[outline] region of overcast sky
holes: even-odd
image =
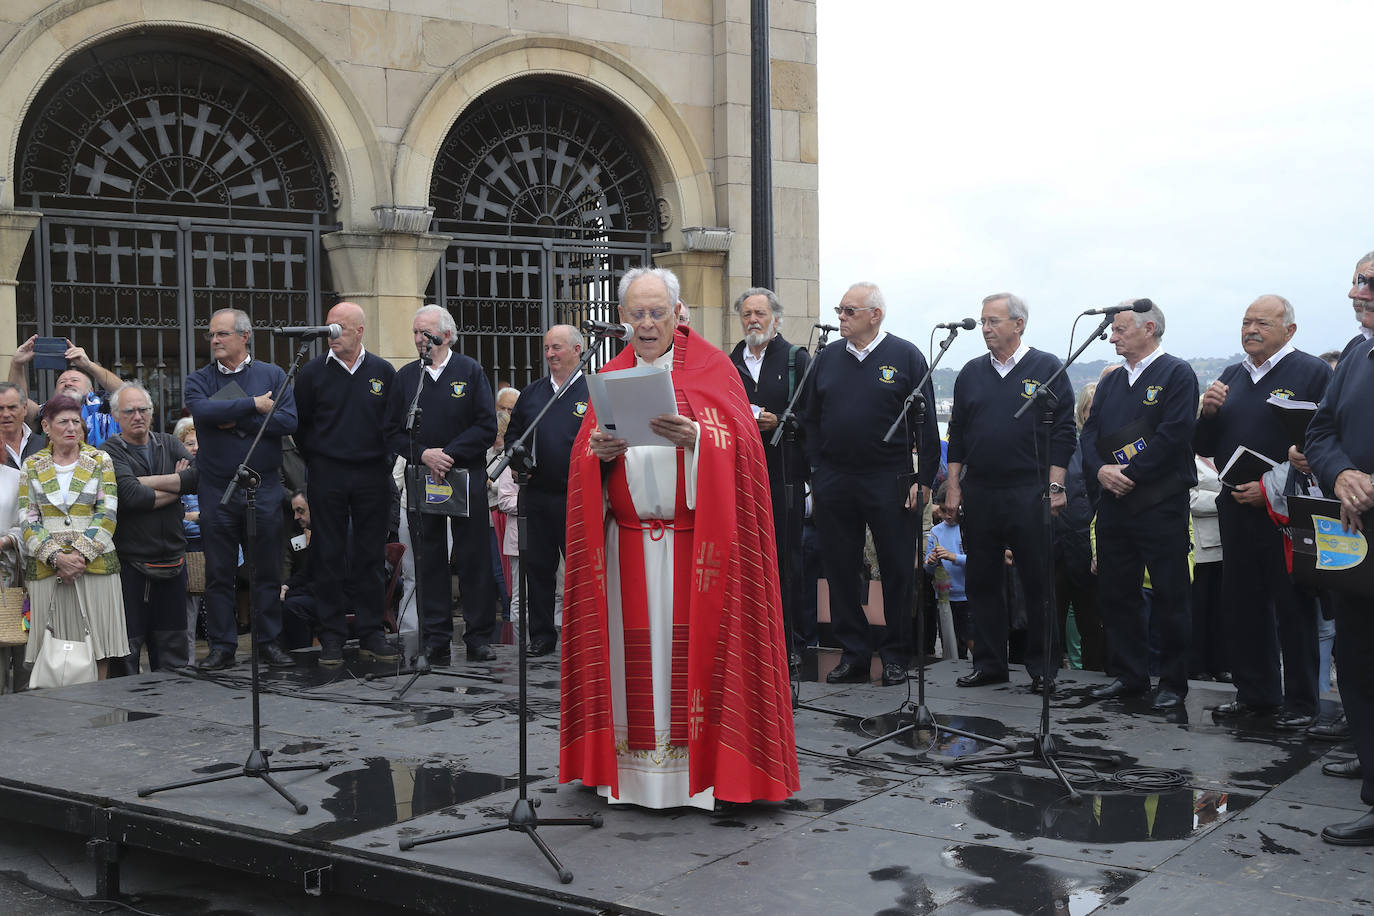
[[[933,323],[976,315],[983,295],[1009,289],[1030,306],[1027,342],[1064,356],[1075,314],[1137,296],[1152,297],[1166,313],[1165,349],[1185,358],[1239,353],[1239,319],[1246,306],[1261,293],[1284,294],[1297,309],[1297,346],[1313,353],[1340,348],[1356,330],[1347,294],[1355,260],[1374,247],[1374,119],[1371,57],[1363,45],[1372,8],[1358,3],[1079,3],[929,2],[925,0],[819,0],[818,7],[821,307],[825,319],[850,283],[865,279],[880,284],[889,304],[886,328],[926,347]],[[962,334],[941,365],[956,367],[983,349],[976,331]],[[1109,343],[1091,346],[1082,359],[1115,358]],[[1096,321],[1083,319],[1079,339]]]

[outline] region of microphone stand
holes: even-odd
[[[927,657],[924,648],[924,590],[918,580],[913,585],[913,604],[916,622],[917,700],[912,704],[910,680],[907,681],[907,697],[900,706],[889,715],[898,720],[898,727],[883,735],[857,746],[846,748],[847,756],[854,757],[877,745],[914,731],[931,733],[931,748],[938,741],[941,734],[951,734],[1002,747],[1011,752],[1011,746],[1002,741],[940,723],[926,706],[925,691]],[[925,374],[904,401],[903,407],[882,440],[889,443],[912,411],[915,439],[919,444],[926,416],[926,401],[922,390],[959,332],[958,326],[949,328],[949,334],[941,343]],[[917,517],[917,557],[923,556],[925,539],[923,498],[918,487],[915,510]],[[894,609],[898,615],[901,609]]]
[[[602,814],[579,817],[539,819],[536,809],[541,801],[528,795],[528,762],[527,636],[530,611],[527,592],[528,564],[526,554],[528,547],[528,526],[526,496],[533,456],[526,444],[548,411],[571,387],[571,381],[584,370],[595,353],[595,347],[588,347],[568,381],[543,407],[516,441],[510,445],[496,465],[487,471],[490,480],[498,479],[507,466],[513,465],[518,486],[517,513],[518,546],[520,559],[518,584],[521,611],[516,638],[518,646],[518,719],[520,723],[518,765],[518,795],[504,822],[479,827],[399,840],[399,849],[406,851],[420,845],[505,830],[520,832],[527,835],[556,871],[561,883],[570,883],[574,876],[559,860],[537,831],[540,826],[589,826],[599,829],[603,824]]]
[[[1095,339],[1107,339],[1105,332],[1115,316],[1110,314],[1103,317],[1098,327],[1014,414],[1013,421],[1018,421],[1034,405],[1040,405],[1040,423],[1035,433],[1039,457],[1043,531],[1047,549],[1045,553],[1044,588],[1042,594],[1042,663],[1045,674],[1041,698],[1040,722],[1036,737],[1024,748],[1003,753],[973,755],[940,761],[947,768],[962,768],[997,762],[1026,761],[1042,765],[1052,770],[1073,801],[1081,797],[1058,764],[1058,759],[1113,764],[1119,763],[1119,755],[1066,749],[1050,731],[1050,699],[1053,692],[1053,680],[1049,678],[1057,617],[1054,587],[1054,535],[1049,484],[1050,455],[1049,442],[1057,398],[1051,389],[1052,384],[1067,373],[1067,369]]]
[[[399,702],[423,674],[434,674],[496,683],[500,680],[496,676],[461,672],[435,670],[431,665],[424,647],[421,614],[423,593],[421,569],[422,551],[424,538],[420,507],[422,502],[420,487],[411,483],[409,456],[415,456],[416,438],[424,410],[419,405],[420,396],[425,386],[426,368],[432,364],[431,351],[434,344],[426,333],[419,361],[420,367],[415,392],[406,415],[406,427],[409,439],[409,453],[404,480],[407,504],[407,524],[411,533],[412,564],[415,571],[414,598],[417,632],[416,654],[410,667],[398,667],[395,676],[409,675],[409,679],[391,698]],[[403,603],[397,622],[398,632],[401,628],[405,609]],[[368,680],[392,675],[368,674]],[[401,641],[404,650],[405,639],[403,635]]]
[[[252,748],[241,770],[156,786],[139,788],[136,795],[141,798],[165,791],[238,778],[258,778],[283,797],[299,815],[307,812],[309,808],[273,778],[269,759],[272,752],[261,747],[260,684],[258,650],[256,638],[258,609],[249,609],[251,706],[252,722]],[[244,553],[248,572],[249,596],[255,596],[257,583],[257,536],[256,495],[262,476],[250,466],[250,462],[281,401],[283,394],[291,389],[295,377],[307,354],[310,342],[303,339],[286,376],[285,381],[260,425],[254,439],[223,495],[218,507],[224,508],[229,505],[239,487],[243,488],[246,508]],[[311,770],[324,771],[331,765],[317,762],[277,767],[276,772]]]

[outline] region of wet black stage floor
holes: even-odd
[[[343,671],[319,669],[307,654],[298,670],[264,674],[263,741],[275,766],[320,761],[327,771],[281,772],[280,781],[310,807],[300,816],[257,780],[230,780],[138,798],[137,788],[237,770],[252,747],[247,667],[211,676],[160,674],[0,699],[0,780],[239,832],[459,873],[509,889],[515,900],[558,894],[609,913],[1089,913],[1342,913],[1374,910],[1374,849],[1328,847],[1318,839],[1321,826],[1363,814],[1355,783],[1321,776],[1320,762],[1350,754],[1350,747],[1318,745],[1260,723],[1217,725],[1208,710],[1233,696],[1223,684],[1195,683],[1184,710],[1166,717],[1149,711],[1148,700],[1096,703],[1087,694],[1100,675],[1065,672],[1051,710],[1051,734],[1073,794],[1042,763],[961,765],[990,750],[1033,748],[1042,702],[1017,671],[1011,683],[964,690],[953,685],[968,663],[936,660],[928,669],[925,698],[936,723],[912,728],[918,688],[824,684],[835,653],[808,654],[795,721],[803,788],[783,804],[745,806],[714,814],[692,810],[656,812],[607,806],[592,790],[557,784],[557,660],[537,659],[530,668],[529,791],[544,818],[603,814],[604,828],[546,826],[540,832],[576,877],[564,886],[527,838],[509,830],[400,851],[397,841],[503,821],[517,793],[518,731],[514,650],[503,646],[496,664],[448,670],[495,673],[502,684],[431,673],[396,702],[397,678],[350,657]],[[900,735],[854,754],[860,746],[896,729]],[[1105,758],[1091,764],[1068,759],[1072,751]]]

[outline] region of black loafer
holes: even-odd
[[[473,662],[494,661],[497,656],[495,650],[491,645],[487,645],[471,646],[466,649],[466,659]]]
[[[425,650],[426,659],[431,666],[447,667],[451,665],[451,651],[448,645],[440,645],[430,647]]]
[[[294,667],[296,663],[294,659],[279,646],[275,643],[263,643],[257,649],[259,662],[274,668],[281,668]]]
[[[1351,736],[1349,725],[1345,715],[1341,714],[1337,719],[1327,722],[1314,724],[1306,730],[1307,737],[1318,741],[1341,742],[1349,740]]]
[[[906,667],[900,664],[893,663],[884,666],[882,677],[882,682],[883,686],[896,686],[907,682],[907,674]]]
[[[1038,676],[1032,676],[1030,684],[1031,693],[1040,694],[1047,688],[1052,696],[1055,689],[1055,681],[1046,679]]]
[[[1212,712],[1214,718],[1230,719],[1243,718],[1256,718],[1274,715],[1279,711],[1279,707],[1273,706],[1258,706],[1245,703],[1235,700],[1216,707]]]
[[[869,668],[868,664],[841,662],[826,675],[826,682],[831,684],[844,683],[866,683],[869,679]]]
[[[1328,826],[1322,830],[1321,836],[1324,841],[1337,845],[1361,846],[1374,845],[1374,808],[1371,811],[1355,821]]]
[[[530,645],[527,653],[529,657],[541,657],[549,655],[554,651],[555,643],[549,640],[536,640]],[[492,657],[494,658],[494,649]]]
[[[196,666],[201,670],[221,670],[229,668],[237,663],[233,652],[225,649],[212,649]]]
[[[1162,711],[1176,709],[1183,706],[1184,701],[1182,696],[1170,689],[1161,687],[1157,692],[1151,706],[1152,710]]]
[[[1118,679],[1107,685],[1095,688],[1090,691],[1090,696],[1095,699],[1112,699],[1122,697],[1131,697],[1143,695],[1146,691],[1147,687],[1132,687],[1127,685],[1122,681]]]
[[[1315,716],[1308,714],[1303,714],[1284,710],[1273,720],[1276,728],[1288,730],[1305,730],[1314,724]]]
[[[994,684],[1006,683],[1009,679],[1006,673],[998,675],[974,669],[974,671],[957,679],[955,684],[960,687],[968,688]]]
[[[1339,778],[1362,779],[1362,767],[1358,758],[1352,758],[1347,760],[1326,762],[1322,766],[1322,774]]]

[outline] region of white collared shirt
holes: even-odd
[[[331,350],[328,353],[326,359],[331,359],[341,365],[350,376],[354,374],[361,365],[366,353],[365,348],[360,348],[359,354],[354,364],[351,368]]]
[[[1019,347],[1008,359],[1005,363],[999,361],[993,352],[989,352],[991,363],[1001,378],[1005,378],[1024,357],[1029,349],[1028,345],[1022,343]]]
[[[880,330],[871,342],[861,350],[848,340],[846,340],[846,350],[853,355],[861,362],[882,342],[887,335],[886,331]]]
[[[743,354],[743,361],[746,368],[750,373],[754,381],[757,383],[760,377],[762,364],[765,355],[772,338],[770,338],[757,356],[754,355],[750,346],[746,343]]]
[[[1124,365],[1127,376],[1128,386],[1132,387],[1143,372],[1155,361],[1166,352],[1161,344],[1150,354],[1144,357],[1133,366],[1128,361]]]
[[[17,452],[6,443],[5,448],[13,460],[15,467],[22,467],[23,462],[22,455],[33,433],[28,423],[21,423],[22,434],[18,452]]]
[[[1374,329],[1361,325],[1359,329],[1360,334],[1367,340],[1374,339]]]
[[[251,354],[246,354],[243,360],[235,369],[228,369],[220,362],[216,361],[216,367],[221,374],[228,375],[237,374],[245,370],[251,361]]]
[[[1295,347],[1289,342],[1273,355],[1257,366],[1253,362],[1248,356],[1243,360],[1242,364],[1251,377],[1253,383],[1256,384],[1287,355],[1295,351]]]
[[[452,351],[447,349],[445,359],[441,364],[424,367],[424,369],[429,375],[433,381],[438,381],[452,356]]]
[[[550,380],[554,397],[557,397],[560,391],[566,386],[576,381],[576,379],[582,375],[582,372],[579,370],[567,379],[561,385],[550,375]]]

